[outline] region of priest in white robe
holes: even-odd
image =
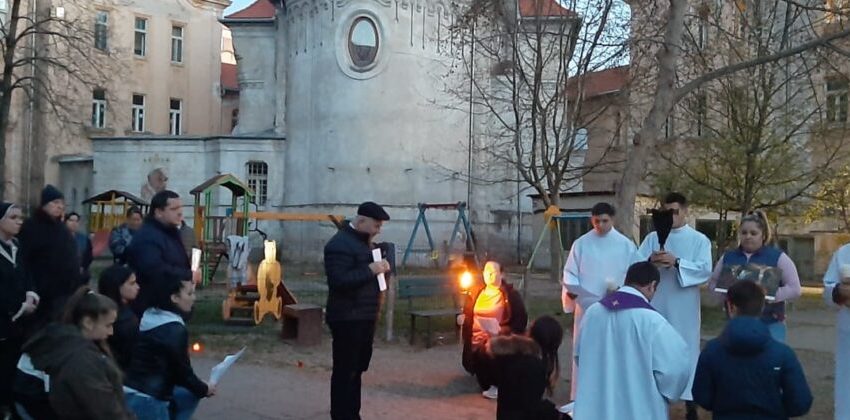
[[[640,260],[653,262],[659,268],[661,280],[657,290],[651,301],[652,306],[667,320],[685,341],[687,345],[691,369],[689,384],[680,399],[692,402],[691,389],[693,378],[700,352],[700,332],[701,320],[700,297],[700,286],[709,280],[712,272],[711,242],[706,236],[687,225],[688,207],[686,197],[677,193],[669,193],[664,200],[664,209],[672,212],[673,223],[662,249],[657,231],[651,232],[644,240],[638,250]],[[689,403],[688,410],[689,419],[696,419],[696,407]]]
[[[847,308],[850,304],[850,244],[845,244],[834,253],[823,279],[824,287],[824,299],[829,306],[839,308],[837,319],[837,344],[835,354],[834,411],[836,420],[850,419],[850,309]]]
[[[679,399],[688,385],[691,369],[686,343],[667,321],[649,304],[660,280],[659,270],[651,263],[645,261],[636,263],[629,268],[624,286],[590,307],[585,314],[574,359],[579,367],[578,388],[573,415],[574,420],[668,420],[668,403]]]
[[[589,306],[603,298],[608,290],[614,290],[622,285],[629,265],[637,260],[636,247],[633,241],[620,233],[614,227],[615,208],[607,203],[598,203],[591,209],[591,223],[594,229],[580,237],[572,244],[564,269],[563,278],[562,299],[565,313],[574,312],[573,337],[573,351],[575,352],[576,338],[580,331],[582,316]],[[571,385],[571,399],[575,399],[576,389],[577,367],[573,362]]]

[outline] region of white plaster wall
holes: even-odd
[[[274,129],[275,117],[277,110],[276,92],[282,87],[276,85],[275,63],[276,59],[276,40],[275,27],[272,22],[265,23],[241,23],[237,24],[231,23],[233,42],[235,48],[238,68],[238,77],[240,89],[239,122],[233,134],[261,133]]]

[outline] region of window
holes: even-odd
[[[109,14],[105,11],[97,11],[96,15],[94,36],[95,46],[98,49],[106,51],[108,47],[108,28]]]
[[[704,93],[697,94],[696,103],[696,134],[698,137],[704,134],[706,118],[707,110],[707,101],[706,97]]]
[[[231,115],[231,130],[235,129],[238,123],[239,115],[239,108],[232,110]]]
[[[169,124],[170,128],[169,131],[170,135],[180,135],[182,132],[182,99],[170,99],[169,116]]]
[[[96,89],[93,91],[92,104],[92,110],[91,125],[95,128],[105,128],[106,108],[106,99],[105,90],[101,89]]]
[[[826,88],[826,118],[827,122],[846,122],[848,111],[848,80],[843,78],[836,78],[827,81]]]
[[[0,25],[4,25],[7,21],[8,11],[9,13],[8,6],[8,0],[0,0]]]
[[[587,150],[588,146],[588,132],[587,128],[580,128],[575,132],[574,150]]]
[[[367,67],[374,63],[377,55],[378,47],[378,37],[377,28],[374,22],[370,19],[366,17],[359,17],[354,21],[349,32],[349,53],[353,64],[357,67]]]
[[[172,26],[171,47],[171,59],[172,63],[183,63],[183,46],[184,28],[180,26]]]
[[[558,222],[559,232],[561,236],[561,241],[564,251],[570,250],[575,240],[589,231],[592,227],[589,214],[584,213],[568,213],[558,217]]]
[[[673,125],[674,121],[673,120],[673,116],[668,116],[666,120],[665,119],[664,134],[665,138],[669,139],[670,138],[674,136],[674,129]]]
[[[148,20],[144,18],[135,17],[134,50],[134,54],[138,57],[145,57],[146,53],[146,46],[147,26]]]
[[[133,94],[132,99],[132,132],[145,132],[145,96],[140,94]]]
[[[700,49],[704,49],[706,45],[708,37],[707,28],[707,23],[705,18],[701,17],[698,20],[698,25],[697,44]]]
[[[259,205],[263,205],[266,203],[268,194],[268,167],[266,163],[262,161],[251,161],[246,164],[247,174],[247,183],[249,187],[253,189],[255,193],[256,203]]]

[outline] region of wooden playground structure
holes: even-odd
[[[112,229],[119,226],[126,221],[126,215],[128,210],[133,207],[137,207],[144,214],[148,213],[149,204],[146,200],[124,191],[116,190],[109,190],[85,199],[81,204],[89,206],[89,218],[88,231],[94,235],[92,242],[94,255],[99,257],[109,246],[109,237]]]

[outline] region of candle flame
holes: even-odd
[[[197,342],[195,342],[192,346],[192,350],[195,352],[200,352],[202,347],[201,348],[201,344]]]
[[[460,285],[462,289],[469,289],[472,285],[473,279],[472,274],[468,271],[466,271],[461,274],[460,279]]]

